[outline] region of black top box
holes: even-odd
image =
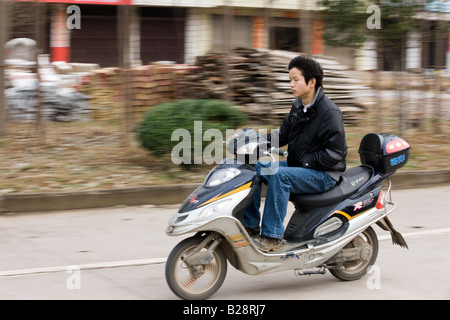
[[[362,164],[366,164],[371,166],[381,174],[389,174],[394,172],[405,165],[409,159],[410,149],[410,145],[403,139],[391,134],[384,134],[370,133],[362,138],[359,150],[360,158]]]

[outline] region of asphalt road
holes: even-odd
[[[167,286],[164,274],[165,260],[172,248],[183,238],[168,237],[164,231],[168,220],[177,211],[177,206],[138,206],[99,209],[0,215],[0,299],[125,299],[168,300],[177,298]],[[389,216],[396,229],[404,235],[409,246],[409,250],[392,245],[388,233],[374,227],[380,238],[380,248],[375,267],[369,275],[357,281],[343,282],[337,280],[330,274],[298,277],[291,271],[259,276],[250,276],[235,270],[229,265],[227,276],[223,285],[211,299],[232,300],[253,299],[257,300],[272,299],[301,300],[322,299],[450,299],[450,277],[448,270],[450,255],[448,248],[450,244],[450,185],[429,188],[393,190],[393,199],[399,208]]]

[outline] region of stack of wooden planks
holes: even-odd
[[[87,95],[91,98],[89,102],[92,120],[99,120],[120,119],[120,91],[122,70],[119,68],[104,68],[102,69],[94,70],[86,76],[80,88],[81,92]]]
[[[131,111],[135,119],[143,118],[143,114],[155,106],[165,102],[180,98],[182,98],[177,91],[177,87],[176,78],[183,77],[183,73],[191,66],[183,65],[169,65],[151,64],[149,65],[134,67],[129,70],[123,70],[119,68],[106,68],[93,71],[84,82],[81,89],[82,92],[91,97],[90,104],[93,120],[101,120],[120,119],[123,115],[125,104],[127,104],[129,113]]]
[[[141,118],[146,111],[159,104],[176,99],[227,99],[249,115],[253,120],[264,123],[277,123],[289,113],[293,96],[290,89],[288,67],[289,61],[299,53],[293,52],[247,48],[236,48],[228,54],[212,52],[197,58],[195,65],[175,64],[153,64],[136,67],[126,71],[116,68],[109,68],[92,71],[81,91],[91,97],[90,103],[94,119],[117,119],[121,117],[125,100],[135,115],[135,119]],[[331,58],[316,56],[315,58],[324,68],[324,92],[342,109],[345,123],[351,123],[360,119],[365,109],[358,99],[367,88],[347,74],[348,69]]]
[[[146,112],[152,107],[173,99],[173,92],[172,83],[173,75],[171,70],[169,67],[152,64],[144,66],[136,67],[131,69],[130,88],[132,94],[130,104],[132,107],[134,112],[140,115]]]
[[[315,56],[314,59],[321,64],[324,71],[323,85],[325,94],[340,108],[343,113],[345,122],[350,124],[360,119],[365,111],[365,107],[361,101],[369,88],[367,86],[360,84],[360,81],[351,77],[347,74],[349,70],[346,66],[342,65],[333,59],[327,57]],[[272,115],[273,119],[281,118],[285,117],[291,106],[291,102],[294,98],[290,89],[288,67],[289,61],[299,54],[297,53],[284,51],[270,50],[269,54],[275,90],[271,95]]]
[[[238,107],[249,114],[252,119],[262,122],[272,122],[277,123],[288,114],[294,98],[290,90],[288,64],[299,53],[283,51],[244,48],[236,48],[228,55],[212,52],[204,56],[198,57],[193,72],[186,75],[185,90],[191,93],[191,97],[196,98],[219,99],[226,99],[231,101]],[[348,68],[340,64],[331,58],[321,57],[314,57],[322,66],[324,70],[324,90],[331,100],[337,104],[343,112],[346,123],[351,123],[360,118],[365,109],[358,99],[368,88],[359,84],[359,81],[347,75]]]

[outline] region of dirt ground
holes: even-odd
[[[27,193],[121,188],[165,184],[194,183],[202,181],[211,166],[203,165],[191,170],[185,170],[171,163],[170,159],[157,159],[146,150],[142,149],[133,134],[125,136],[117,123],[73,122],[67,123],[45,122],[42,130],[38,131],[35,123],[18,123],[10,122],[7,126],[6,134],[0,137],[0,193]],[[432,123],[424,129],[407,130],[402,136],[412,145],[410,160],[401,171],[441,169],[449,168],[450,148],[448,141],[449,123],[440,123],[441,132],[436,134]],[[346,126],[348,148],[348,167],[357,166],[359,162],[358,148],[361,139],[367,132],[375,132],[380,128],[375,128],[366,122],[357,126]]]

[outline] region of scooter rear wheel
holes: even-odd
[[[360,234],[342,249],[355,248],[360,247],[360,256],[358,259],[344,262],[339,269],[329,269],[330,273],[336,278],[343,281],[350,281],[357,280],[367,274],[368,268],[374,264],[378,254],[378,239],[374,230],[370,226]]]
[[[188,300],[199,300],[206,299],[213,295],[222,285],[226,275],[227,269],[227,263],[226,256],[222,248],[218,246],[213,253],[213,258],[208,264],[188,265],[183,260],[205,239],[201,237],[195,236],[185,239],[177,244],[171,252],[167,260],[165,272],[166,276],[166,280],[171,290],[180,298]],[[208,248],[204,248],[200,250],[205,250]]]

